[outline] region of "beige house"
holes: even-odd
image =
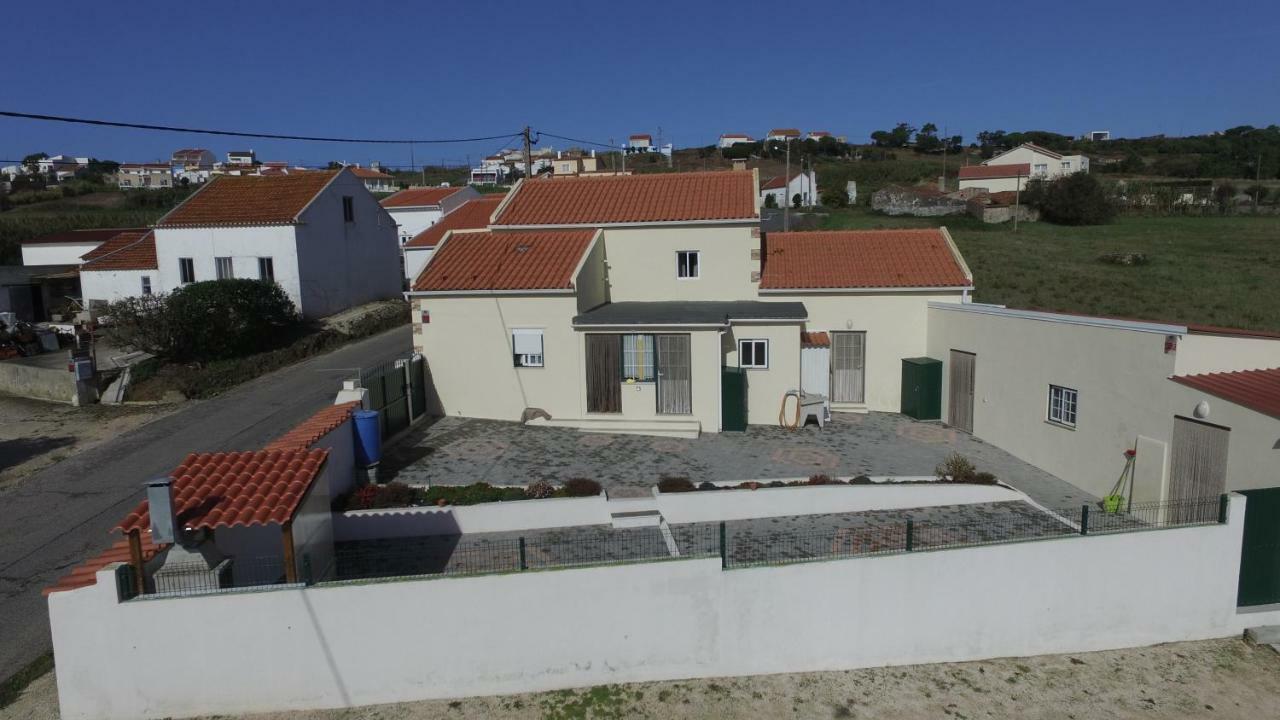
[[[971,188],[984,189],[991,193],[1024,190],[1029,179],[1051,180],[1064,175],[1089,171],[1089,158],[1083,155],[1063,155],[1031,143],[1026,143],[995,156],[979,165],[961,167],[959,171],[959,189]]]
[[[173,187],[173,177],[170,165],[162,163],[124,163],[119,166],[116,176],[118,187],[122,189],[161,189]]]
[[[790,391],[823,396],[834,410],[898,410],[901,359],[924,353],[928,302],[961,302],[972,285],[971,276],[945,231],[790,233],[760,239],[756,174],[744,171],[715,172],[521,181],[497,208],[486,230],[448,232],[415,284],[415,347],[426,356],[441,413],[569,426],[592,430],[687,436],[774,423]]]

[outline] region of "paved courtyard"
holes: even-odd
[[[935,423],[919,422],[895,413],[836,414],[823,430],[813,425],[793,432],[770,426],[752,426],[744,433],[707,433],[696,439],[584,433],[573,429],[527,426],[512,422],[449,417],[422,424],[386,450],[382,466],[383,479],[411,483],[459,485],[482,481],[497,485],[524,484],[541,479],[557,482],[576,477],[595,479],[608,489],[652,486],[663,475],[686,476],[695,483],[805,477],[817,473],[835,476],[929,476],[948,454],[956,451],[968,457],[980,470],[989,472],[1048,508],[1071,508],[1097,499],[1074,486],[968,434]]]

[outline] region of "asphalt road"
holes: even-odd
[[[41,591],[82,560],[100,551],[117,538],[110,531],[141,498],[144,481],[171,471],[189,452],[258,449],[329,403],[354,368],[376,366],[411,352],[411,329],[406,325],[257,379],[211,400],[191,402],[186,408],[87,451],[76,454],[0,492],[0,679],[6,678],[51,648],[47,607]]]

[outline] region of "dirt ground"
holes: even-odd
[[[93,405],[79,408],[69,405],[0,395],[0,488],[8,486],[28,475],[55,463],[74,453],[101,443],[158,418],[176,409],[177,405],[119,406]]]
[[[1280,716],[1280,654],[1268,647],[1252,645],[1238,639],[1169,644],[1129,650],[835,672],[602,686],[584,690],[374,706],[350,710],[279,713],[250,716],[256,720],[367,720],[401,718],[413,720],[569,720],[643,718],[892,718],[906,720],[942,718],[1090,719],[1115,718],[1268,718]],[[56,717],[56,690],[51,673],[35,681],[15,703],[0,711],[0,720],[48,720]]]

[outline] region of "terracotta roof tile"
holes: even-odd
[[[414,289],[422,291],[521,290],[567,289],[572,287],[573,274],[597,231],[589,229],[539,231],[454,233],[441,245],[416,281]]]
[[[310,450],[291,449],[241,452],[189,454],[180,466],[172,472],[174,502],[179,521],[184,528],[192,529],[279,524],[289,521],[326,460],[329,450],[320,449]],[[117,527],[122,531],[145,530],[150,527],[148,502],[142,501]]]
[[[413,188],[402,190],[382,200],[381,204],[387,208],[404,207],[418,207],[437,206],[448,197],[464,189],[464,187],[445,187]]]
[[[775,128],[770,131],[769,136],[784,136],[799,137],[801,134],[800,130],[796,128]]]
[[[1170,377],[1175,382],[1202,391],[1246,408],[1280,419],[1280,368],[1212,373]]]
[[[1030,176],[1030,164],[1022,163],[1020,164],[963,166],[959,170],[959,179],[983,179],[1021,177]]]
[[[127,537],[114,542],[106,551],[85,561],[74,568],[54,585],[46,588],[42,592],[46,597],[52,593],[78,589],[96,584],[96,573],[111,564],[119,562],[127,563],[131,561]],[[165,546],[158,546],[152,542],[150,531],[141,533],[143,563],[150,561]]]
[[[321,438],[343,424],[360,405],[356,400],[345,403],[329,406],[319,411],[302,423],[266,446],[266,450],[298,449],[303,450],[308,449]]]
[[[337,171],[316,171],[275,176],[217,176],[158,222],[156,228],[186,227],[278,225],[294,223],[301,212],[324,188],[337,175]]]
[[[766,237],[767,247],[760,289],[821,289],[919,287],[968,287],[973,285],[940,229],[900,229],[896,230],[835,231],[771,233]]]
[[[758,218],[754,174],[741,171],[716,171],[683,173],[525,180],[512,192],[510,200],[495,222],[494,226],[557,225],[605,225],[617,223],[633,223],[752,219]]]
[[[352,166],[347,167],[357,178],[366,179],[392,179],[393,176],[380,171],[367,168]]]
[[[443,217],[433,225],[405,243],[405,247],[435,247],[447,232],[451,230],[484,229],[488,227],[490,218],[505,196],[501,194],[495,194],[469,200]]]
[[[158,266],[153,231],[125,232],[116,235],[82,257],[81,271],[136,270],[155,270]]]

